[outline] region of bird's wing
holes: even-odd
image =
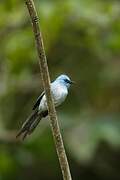
[[[39,105],[43,96],[44,96],[45,92],[43,90],[43,92],[37,99],[34,105],[33,106],[33,110],[35,110]]]

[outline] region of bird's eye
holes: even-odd
[[[65,82],[70,84],[71,83],[70,80],[66,79],[64,79]]]

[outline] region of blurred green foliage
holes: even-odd
[[[52,79],[62,73],[68,74],[72,79],[76,81],[76,85],[70,89],[70,93],[65,103],[57,110],[59,118],[61,129],[64,139],[70,163],[73,179],[81,179],[85,180],[89,178],[103,180],[105,179],[114,180],[120,179],[120,109],[120,10],[119,12],[120,2],[117,0],[73,0],[67,0],[63,1],[55,0],[36,0],[35,2],[40,19],[40,24],[43,36],[50,73]],[[57,180],[62,178],[51,133],[48,121],[44,119],[33,134],[23,143],[16,142],[15,137],[16,132],[31,111],[33,103],[42,90],[42,83],[41,85],[38,61],[33,34],[27,9],[23,1],[12,0],[6,1],[1,0],[0,3],[0,180],[18,180],[27,178],[36,180],[41,179],[53,179]]]

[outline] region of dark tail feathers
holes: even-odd
[[[42,118],[47,116],[48,115],[48,111],[46,111],[41,113],[40,114],[38,110],[37,110],[33,112],[28,118],[22,126],[22,127],[16,136],[16,138],[17,138],[22,135],[24,135],[22,137],[23,141],[26,137],[26,136],[31,134],[35,129],[39,123]]]

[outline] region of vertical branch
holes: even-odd
[[[40,69],[42,80],[44,87],[45,92],[47,100],[48,110],[50,118],[50,123],[54,139],[56,147],[57,153],[59,160],[64,180],[72,180],[71,176],[68,162],[63,143],[62,137],[61,135],[59,126],[56,113],[55,108],[52,97],[50,87],[50,78],[47,63],[44,47],[42,37],[39,26],[39,22],[38,17],[35,6],[33,0],[25,0],[29,13],[31,18],[33,30],[35,38],[37,49],[38,54],[39,58]]]

